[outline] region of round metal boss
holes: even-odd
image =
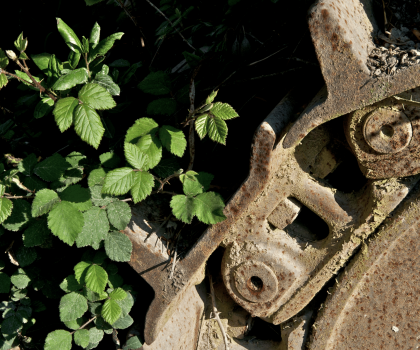
[[[363,131],[366,142],[375,150],[380,153],[396,153],[401,151],[409,145],[412,137],[412,129],[411,122],[403,112],[385,109],[377,109],[368,117],[364,125]]]
[[[278,293],[278,280],[272,269],[262,262],[247,262],[242,264],[236,269],[235,276],[235,284],[238,291],[246,300],[253,302],[266,302],[271,300]]]

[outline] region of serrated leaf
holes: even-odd
[[[50,86],[54,85],[55,83],[59,78],[61,74],[60,69],[61,71],[60,66],[62,66],[62,65],[58,58],[53,54],[52,53],[49,63],[47,74],[48,78],[47,81],[47,85]]]
[[[224,144],[226,143],[226,140],[228,129],[226,124],[225,121],[218,117],[214,116],[210,116],[208,123],[208,133],[210,138],[214,141]]]
[[[79,234],[82,230],[84,222],[83,214],[75,208],[73,204],[62,200],[59,204],[52,209],[48,216],[48,225],[53,234],[55,235],[63,241],[71,246],[74,242]]]
[[[88,158],[87,157],[79,152],[71,152],[65,159],[71,166],[73,168],[78,168],[82,166],[84,165],[80,163],[85,163],[84,159]]]
[[[105,193],[116,195],[121,195],[126,193],[130,190],[134,183],[135,178],[135,174],[132,168],[124,167],[126,168],[121,168],[113,170],[107,173],[105,179],[102,191]]]
[[[163,125],[159,130],[159,136],[163,146],[169,151],[173,154],[179,157],[182,157],[186,149],[187,143],[184,133],[180,130],[168,125]]]
[[[120,157],[116,154],[113,152],[107,152],[100,155],[99,158],[102,166],[109,168],[114,168],[118,166],[120,162]]]
[[[106,89],[111,95],[116,96],[114,95],[119,96],[120,94],[120,88],[113,80],[109,75],[103,74],[98,73],[97,75],[96,73],[95,79],[91,82],[97,84]]]
[[[208,190],[211,182],[213,180],[214,176],[211,174],[205,172],[201,172],[197,175],[192,177],[187,177],[183,183],[183,190],[185,195],[195,196],[196,195],[204,192]]]
[[[20,172],[27,176],[30,176],[32,173],[34,168],[37,163],[37,159],[35,154],[33,153],[31,153],[31,154],[18,163],[18,168]]]
[[[48,70],[49,62],[51,58],[51,54],[47,53],[40,53],[42,54],[30,55],[31,58],[38,67],[43,73],[47,75]]]
[[[155,72],[149,73],[150,74],[138,84],[138,88],[142,90],[143,92],[148,93],[155,95],[162,95],[170,93],[171,89],[171,85],[170,80],[167,74],[162,71]]]
[[[213,102],[218,92],[218,90],[214,91],[206,98],[206,104],[209,104]]]
[[[137,169],[142,169],[144,165],[147,161],[148,156],[140,151],[139,147],[130,143],[125,142],[124,145],[124,152],[126,160],[130,163],[130,165]]]
[[[24,81],[18,80],[22,83],[29,86],[32,84],[33,84],[32,81],[28,75],[24,72],[17,70],[15,70],[15,74]],[[34,79],[38,82],[40,82],[40,78],[36,77],[37,76],[32,75]],[[37,90],[39,90],[38,89],[31,86],[32,89]]]
[[[224,204],[221,196],[213,192],[207,192],[201,194],[194,198],[194,213],[199,220],[207,224],[215,224],[225,220],[227,217],[223,214]]]
[[[91,30],[89,40],[90,50],[94,49],[99,42],[100,38],[100,33],[101,29],[98,23],[96,21],[95,23]]]
[[[140,200],[141,201],[151,194],[154,184],[154,177],[149,172],[145,171],[139,171],[141,172],[136,172],[135,180],[130,192],[133,198],[133,202],[137,204]]]
[[[0,50],[0,69],[2,69],[6,68],[9,62],[8,58],[4,51],[1,48]]]
[[[228,104],[226,103],[216,102],[210,110],[210,113],[217,117],[222,118],[220,119],[227,120],[232,119],[239,116],[235,110]]]
[[[18,331],[23,327],[23,323],[21,319],[14,313],[12,316],[7,318],[2,322],[0,330],[1,330],[2,334],[6,340],[10,340],[16,336]]]
[[[9,199],[5,198],[0,198],[0,223],[4,222],[11,214],[12,213],[13,203]]]
[[[118,288],[109,294],[109,296],[110,298],[116,301],[125,299],[127,297],[127,293],[121,288]]]
[[[83,287],[80,283],[76,280],[75,275],[70,275],[66,277],[60,285],[59,285],[62,290],[67,293],[80,291]]]
[[[88,269],[86,273],[85,279],[86,285],[89,289],[97,293],[99,293],[103,292],[106,286],[108,280],[108,276],[106,272],[101,266],[97,265],[91,265]]]
[[[90,53],[89,58],[89,62],[90,62],[96,57],[105,55],[112,47],[113,46],[115,41],[121,39],[121,37],[125,34],[121,32],[118,33],[115,33],[100,41]]]
[[[25,247],[32,247],[42,245],[50,234],[47,224],[47,221],[44,217],[40,220],[34,220],[24,232],[22,238]]]
[[[126,315],[125,317],[121,317],[111,325],[115,329],[125,329],[131,326],[134,322],[134,321],[130,315]]]
[[[140,151],[148,156],[147,160],[143,166],[143,170],[148,170],[155,167],[160,161],[162,157],[162,146],[158,138],[154,136],[150,135],[143,135],[136,144]]]
[[[84,348],[86,348],[88,345],[90,341],[89,340],[89,331],[86,329],[79,329],[81,330],[77,330],[74,334],[74,340],[76,344]]]
[[[81,284],[85,284],[85,277],[87,270],[91,265],[91,264],[85,261],[81,261],[74,267],[75,277],[78,283],[79,282]]]
[[[82,52],[81,47],[82,47],[81,43],[79,39],[72,29],[61,19],[60,18],[56,18],[57,22],[57,27],[60,34],[69,48],[73,51],[79,54]]]
[[[87,83],[88,79],[88,71],[84,68],[80,68],[69,72],[68,74],[62,76],[56,81],[52,87],[53,90],[57,90],[60,91],[70,89],[79,84]]]
[[[15,252],[16,260],[22,268],[23,267],[28,266],[36,260],[37,256],[36,250],[33,248],[28,248],[24,246],[20,246]]]
[[[177,195],[172,197],[170,204],[171,208],[172,208],[172,212],[176,218],[186,223],[190,224],[194,216],[194,198],[181,195]]]
[[[147,109],[147,114],[152,115],[164,115],[169,116],[175,113],[176,109],[176,102],[174,99],[170,98],[161,98],[163,99],[158,99],[153,101],[148,104]]]
[[[88,309],[87,300],[84,296],[80,294],[75,292],[70,293],[65,295],[61,298],[59,307],[60,315],[60,320],[64,322],[67,321],[75,320],[83,316],[83,315]]]
[[[111,299],[107,299],[109,300],[106,300],[102,308],[102,310],[101,314],[104,319],[107,323],[112,324],[120,317],[121,313],[121,309],[119,305],[113,300]]]
[[[7,85],[8,81],[8,80],[5,74],[0,74],[0,89]]]
[[[109,204],[114,201],[118,200],[118,198],[104,194],[102,192],[102,186],[100,185],[97,185],[90,187],[91,197],[92,202],[95,206],[99,206],[99,207],[108,205]]]
[[[55,106],[53,113],[56,122],[61,132],[63,132],[71,126],[73,122],[73,113],[75,109],[79,103],[77,99],[73,97],[68,97],[61,99],[59,99]]]
[[[104,110],[112,108],[116,106],[116,104],[110,93],[103,87],[97,84],[89,83],[83,86],[78,95],[80,100],[85,104],[89,104],[92,108],[100,110]]]
[[[76,244],[78,248],[87,246],[91,246],[95,249],[99,249],[99,245],[101,241],[105,239],[108,232],[110,228],[107,216],[104,210],[97,207],[93,207],[84,213],[84,225],[82,231],[78,236],[76,240]]]
[[[111,260],[123,262],[130,261],[131,257],[132,248],[132,244],[130,240],[127,236],[122,233],[117,231],[113,231],[108,233],[107,237],[105,240],[105,249],[108,256]]]
[[[84,287],[83,292],[84,295],[90,302],[94,302],[106,299],[108,296],[108,294],[104,291],[100,292],[102,293],[97,293],[93,291],[86,287]]]
[[[46,339],[45,341],[44,350],[71,350],[72,344],[72,336],[70,332],[63,330],[57,330],[48,334]]]
[[[18,37],[18,38],[14,43],[15,46],[18,51],[24,51],[26,49],[28,42],[28,40],[23,38],[23,31]]]
[[[56,192],[49,189],[44,189],[37,192],[34,199],[32,203],[32,208],[31,212],[33,217],[37,217],[47,213],[57,204],[60,200]]]
[[[16,199],[13,203],[13,209],[12,213],[3,223],[3,227],[11,231],[17,231],[21,229],[31,218],[31,204],[23,199]],[[1,202],[4,203],[6,200],[10,202],[7,198],[1,198]],[[1,214],[3,211],[3,204],[0,212]],[[12,205],[7,203],[6,205]]]
[[[4,273],[0,272],[0,293],[9,293],[10,289],[10,277]]]
[[[126,142],[134,144],[138,143],[141,137],[147,134],[153,134],[157,131],[159,126],[153,119],[149,118],[141,118],[136,120],[133,126],[128,129],[126,134],[125,141]]]
[[[101,341],[103,337],[104,333],[103,331],[96,328],[97,327],[92,327],[94,328],[89,329],[89,333],[90,343],[97,343]]]
[[[201,139],[202,139],[207,135],[209,128],[209,122],[210,118],[208,114],[206,114],[197,118],[195,122],[195,128],[200,138]]]
[[[120,230],[125,229],[131,219],[131,210],[129,206],[126,202],[116,201],[109,204],[106,209],[107,211],[109,222],[116,228]]]
[[[39,101],[35,108],[34,113],[34,118],[37,119],[41,118],[46,115],[52,110],[54,105],[54,101],[49,97],[47,98],[42,98],[41,101]]]
[[[124,317],[129,314],[134,304],[134,299],[131,293],[131,292],[130,288],[126,285],[125,285],[121,288],[123,289],[127,292],[127,296],[125,299],[117,301],[118,305],[120,305],[121,309],[122,309],[122,315],[120,316]]]
[[[143,344],[138,336],[131,336],[126,342],[124,346],[123,350],[135,350],[141,348]]]
[[[47,158],[43,161],[37,164],[34,169],[34,173],[40,177],[44,180],[50,182],[58,180],[64,172],[69,166],[69,165],[61,155],[56,153],[52,156]]]
[[[15,271],[13,275],[11,277],[11,281],[14,286],[19,289],[23,289],[27,287],[31,280],[30,278],[23,269],[19,268],[19,269]]]
[[[82,317],[75,320],[69,321],[64,322],[65,325],[69,328],[73,330],[75,330],[79,329],[82,325],[88,321],[87,317],[85,316]]]
[[[82,104],[75,107],[74,115],[75,131],[81,138],[83,140],[97,149],[100,143],[105,130],[101,121],[100,117],[95,110],[86,104]]]
[[[88,183],[89,187],[91,187],[95,185],[103,185],[105,181],[106,174],[107,174],[105,170],[103,168],[99,168],[90,172],[89,176],[88,177]]]
[[[79,210],[83,212],[87,210],[92,207],[92,202],[90,198],[90,192],[87,188],[83,188],[79,185],[73,185],[68,187],[59,194],[60,199],[71,203]]]

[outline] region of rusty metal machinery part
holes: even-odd
[[[346,114],[363,107],[410,89],[420,86],[420,70],[418,66],[412,66],[391,76],[371,77],[366,63],[370,52],[374,45],[373,38],[377,35],[378,29],[372,10],[373,0],[318,0],[313,6],[309,13],[309,28],[326,85],[319,92],[291,128],[284,142],[284,148],[293,147],[313,129],[329,120]]]
[[[417,349],[420,345],[420,327],[419,323],[420,305],[418,301],[420,293],[420,235],[420,186],[418,186],[404,202],[392,218],[387,219],[372,239],[368,241],[341,274],[325,303],[319,313],[313,328],[313,333],[309,348],[311,350],[382,349],[386,350],[403,349]]]
[[[413,175],[420,172],[420,107],[415,105],[409,105],[397,99],[389,98],[349,114],[344,120],[345,133],[347,140],[358,160],[360,169],[367,178],[377,179]],[[398,95],[409,100],[420,101],[420,88],[416,88]],[[381,135],[385,126],[388,130],[384,132],[391,137]]]

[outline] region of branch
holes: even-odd
[[[75,333],[76,331],[82,329],[87,325],[97,318],[97,316],[94,317],[89,320],[84,324],[77,329],[70,333],[71,334]]]
[[[158,194],[156,193],[163,194],[178,195],[177,193],[168,191],[152,191],[151,194]]]
[[[195,142],[194,125],[195,119],[193,118],[195,111],[195,105],[194,107],[195,99],[195,85],[194,80],[201,66],[202,65],[198,65],[194,70],[191,77],[189,93],[190,103],[189,118],[191,118],[189,122],[190,123],[189,136],[189,145],[190,161],[188,166],[187,171],[191,170],[193,167],[195,155]]]
[[[213,286],[212,277],[209,272],[210,288],[213,308],[214,320],[215,318],[219,326],[223,337],[225,348],[227,350],[229,350],[228,342],[226,334],[223,326],[220,319],[219,314],[216,307],[215,295]]]
[[[145,47],[144,38],[145,36],[134,17],[132,16],[131,15],[127,9],[124,5],[123,1],[119,0],[115,0],[125,12],[128,17],[130,18],[133,23],[139,30],[142,36],[140,38],[142,47]]]
[[[159,12],[172,27],[181,37],[185,43],[186,42],[195,52],[196,50],[185,38],[178,30],[170,20],[166,16],[162,11],[153,4],[150,0],[146,0],[149,4]]]

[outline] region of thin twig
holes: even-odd
[[[228,342],[226,334],[223,326],[219,316],[219,313],[216,307],[215,295],[213,286],[212,277],[210,273],[209,274],[210,286],[212,303],[213,309],[213,313],[214,317],[212,318],[216,319],[217,322],[220,328],[223,338],[226,350],[229,350]]]
[[[262,59],[251,63],[247,66],[251,66],[261,62],[271,57],[284,50],[287,46],[284,46],[284,47],[277,51]]]
[[[132,198],[126,198],[128,199],[120,200],[122,202],[127,202],[132,201]]]
[[[169,220],[171,216],[170,214],[162,223],[158,228],[157,230],[153,231],[145,238],[144,242],[146,242],[149,237],[153,234],[159,232],[159,231]]]
[[[152,191],[151,194],[158,194],[156,193],[163,194],[178,195],[178,193],[167,191]]]
[[[175,251],[173,259],[173,263],[170,276],[169,279],[172,279],[173,277],[174,272],[177,258],[177,246],[175,246]]]
[[[124,5],[123,1],[119,0],[115,0],[125,12],[128,17],[130,18],[133,23],[139,30],[142,36],[140,38],[142,48],[143,47],[145,47],[144,38],[145,36],[138,24],[134,17],[132,16]]]
[[[35,196],[4,196],[4,198],[13,199],[23,199],[21,198],[30,199],[35,198]]]
[[[163,42],[165,38],[165,37],[164,35],[160,42],[158,47],[153,57],[149,66],[149,68],[150,68],[160,48],[163,43]]]
[[[174,25],[170,20],[170,19],[166,17],[167,16],[149,0],[146,0],[149,4],[159,12],[172,27],[181,37],[185,43],[186,42],[194,51],[196,50],[185,38]]]
[[[89,320],[84,324],[77,329],[70,333],[71,334],[75,333],[76,331],[82,329],[87,325],[97,318],[97,316],[95,316]]]

